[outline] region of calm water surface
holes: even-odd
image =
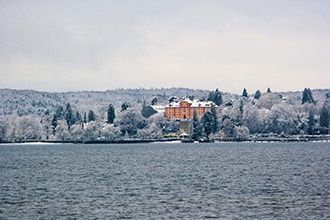
[[[156,144],[97,145],[0,145],[0,219],[77,218],[96,218],[103,219],[130,218],[135,219],[184,218],[188,219],[221,218],[300,218],[330,219],[330,143],[224,143],[204,144],[158,143]]]

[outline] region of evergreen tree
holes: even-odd
[[[243,100],[240,100],[239,113],[237,120],[238,118],[238,126],[242,126],[243,122],[243,115],[244,105]]]
[[[112,124],[114,123],[115,115],[115,110],[113,105],[111,104],[109,104],[107,115],[107,123]]]
[[[242,94],[243,97],[248,97],[248,94],[246,88],[244,88]]]
[[[325,94],[325,98],[328,99],[330,98],[330,92],[329,92]]]
[[[45,115],[49,116],[50,114],[50,112],[48,108],[45,113]]]
[[[314,130],[315,122],[314,115],[311,110],[309,113],[308,119],[308,123],[307,132],[309,135],[314,135]]]
[[[91,109],[88,114],[88,122],[95,121],[96,119],[96,117],[93,111]]]
[[[213,118],[212,128],[212,132],[214,135],[217,131],[218,133],[219,127],[218,123],[217,112],[215,106],[212,105],[211,108],[211,110],[210,110],[212,114]]]
[[[207,139],[208,139],[210,134],[212,133],[214,126],[213,124],[214,122],[213,114],[209,111],[207,111],[202,117],[201,121],[203,126],[203,130]]]
[[[215,92],[214,91],[210,91],[208,96],[207,101],[214,101],[215,96]]]
[[[324,106],[323,106],[320,112],[320,116],[319,121],[320,126],[325,128],[327,130],[329,128],[330,116],[328,111],[326,107]]]
[[[214,97],[213,102],[218,106],[219,106],[223,103],[222,96],[219,90],[217,89],[219,88],[217,88],[214,93]]]
[[[124,110],[128,110],[126,109],[130,107],[130,104],[128,102],[124,102],[123,104],[122,102],[121,108],[121,112],[126,111]]]
[[[176,96],[171,96],[168,100],[168,102],[169,104],[173,102],[178,99]]]
[[[84,113],[84,117],[83,122],[86,123],[87,123],[87,115],[85,111]]]
[[[76,118],[75,116],[76,120],[76,123],[82,123],[83,122],[81,114],[80,115],[79,111],[76,112]]]
[[[192,127],[192,139],[196,141],[198,141],[202,136],[202,129],[199,119],[198,119],[196,110],[194,110],[193,114],[192,125],[193,129]]]
[[[315,101],[312,95],[312,93],[310,89],[309,88],[305,88],[303,92],[302,103],[303,104],[307,102],[308,103],[315,104]]]
[[[214,102],[217,106],[220,106],[222,103],[223,102],[221,93],[218,89],[218,88],[214,91],[210,91],[209,95],[208,96],[207,100],[210,101]]]
[[[254,99],[259,99],[261,96],[261,92],[262,91],[258,90],[255,92]]]
[[[269,86],[267,89],[267,93],[271,93],[271,90]]]
[[[151,102],[151,105],[155,105],[159,102],[158,101],[157,97],[154,97]]]
[[[74,123],[75,125],[75,119],[70,103],[67,103],[66,108],[65,115],[65,119],[67,123],[68,127],[69,131],[70,129],[70,128]]]
[[[65,118],[65,112],[63,106],[59,106],[56,110],[55,114],[53,115],[52,124],[53,129],[53,133],[55,136],[55,131],[57,130],[55,130],[57,126],[57,122],[60,120],[64,120]]]
[[[143,99],[142,108],[142,112],[147,106],[145,99]]]
[[[48,109],[47,109],[44,116],[43,117],[41,121],[41,123],[44,133],[46,141],[47,139],[48,141],[50,134],[51,136],[52,130],[52,116],[51,118],[50,113]]]

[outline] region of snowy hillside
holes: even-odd
[[[104,111],[105,112],[111,102],[116,108],[120,108],[122,103],[127,102],[133,106],[136,105],[142,105],[144,100],[148,106],[154,97],[157,97],[158,104],[166,104],[169,97],[172,96],[183,97],[188,96],[203,97],[207,97],[209,91],[203,90],[197,90],[185,88],[170,88],[168,89],[120,89],[104,91],[88,91],[74,92],[56,93],[42,92],[30,90],[23,90],[1,89],[0,92],[0,116],[16,115],[20,116],[32,114],[42,116],[47,109],[53,113],[58,106],[63,106],[69,103],[77,110],[82,112],[90,110],[99,111]]]
[[[159,105],[166,105],[170,96],[176,96],[179,98],[190,96],[200,99],[207,98],[210,91],[206,90],[202,90],[185,88],[175,88],[145,89],[141,88],[139,89],[121,89],[102,91],[88,91],[74,92],[54,93],[29,90],[0,89],[0,116],[5,116],[16,115],[20,116],[29,115],[37,115],[42,116],[48,108],[50,112],[54,112],[58,106],[64,106],[69,102],[73,108],[81,112],[85,112],[92,110],[98,113],[105,113],[110,103],[117,109],[125,102],[129,103],[133,106],[141,106],[144,101],[148,106],[154,97],[156,97]],[[302,94],[301,90],[296,92],[286,92],[278,93],[285,97],[290,97],[298,102],[300,102]],[[315,101],[323,98],[326,94],[330,92],[330,89],[316,90],[312,90]],[[235,94],[223,93],[223,98],[224,102],[234,99],[240,96],[240,94],[236,95]]]

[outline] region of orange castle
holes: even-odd
[[[216,106],[213,102],[209,101],[205,102],[203,102],[196,100],[192,101],[188,99],[185,99],[181,101],[180,102],[176,100],[165,107],[165,117],[173,119],[192,119],[194,110],[196,111],[197,115],[197,117],[201,117],[204,113],[211,109],[212,106]]]

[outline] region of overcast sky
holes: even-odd
[[[313,88],[330,88],[330,0],[230,0],[226,1],[218,0],[153,0],[147,1],[115,0],[0,0],[0,88],[31,89],[45,91],[64,91],[95,90],[100,91],[119,88],[151,88],[186,87],[198,89],[219,89],[226,92],[241,93],[244,87],[252,94],[259,88],[263,93],[269,86],[274,91],[291,91],[302,90],[306,87]]]

